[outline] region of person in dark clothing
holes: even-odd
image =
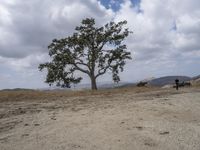
[[[178,90],[179,86],[179,79],[176,79],[175,82],[176,86],[176,90]]]

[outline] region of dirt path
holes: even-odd
[[[66,97],[60,97],[54,101],[40,100],[42,101],[5,101],[0,103],[0,150],[80,150],[147,150],[155,150],[200,150],[200,92],[196,89],[185,89],[181,92],[174,92],[174,90],[168,90],[148,91],[144,93],[131,92],[97,95]]]

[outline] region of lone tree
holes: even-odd
[[[78,71],[86,74],[90,77],[91,83],[91,89],[95,90],[97,89],[96,80],[98,77],[104,74],[108,71],[111,71],[114,82],[120,81],[119,74],[118,76],[120,70],[122,72],[127,59],[131,59],[131,53],[126,51],[126,45],[121,42],[131,33],[127,28],[125,30],[123,27],[128,21],[123,21],[116,23],[110,22],[105,25],[101,27],[95,27],[95,19],[91,18],[87,18],[82,21],[82,25],[75,28],[76,32],[71,36],[61,39],[54,39],[48,47],[49,51],[49,54],[51,58],[51,62],[44,63],[39,65],[40,71],[46,68],[47,70],[47,76],[45,82],[51,85],[54,83],[58,86],[65,88],[66,87],[70,89],[71,83],[78,84],[82,79],[82,77],[75,77],[78,75],[74,73]]]

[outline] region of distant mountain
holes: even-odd
[[[135,83],[126,83],[122,84],[116,87],[119,88],[128,87],[132,87],[138,85]]]
[[[30,89],[22,88],[15,88],[11,89],[4,89],[0,90],[1,91],[34,91],[34,89]]]
[[[157,78],[153,77],[149,77],[151,78],[142,79],[144,80],[140,81],[141,82],[149,82]]]
[[[53,91],[68,90],[78,90],[91,89],[91,84],[78,84],[76,85],[72,85],[71,88],[62,88],[54,86],[45,88],[41,88],[37,90],[46,91]],[[135,83],[121,82],[117,83],[109,82],[101,82],[97,83],[97,85],[98,89],[107,89],[111,88],[124,87],[130,86],[134,84]]]
[[[162,86],[170,84],[174,84],[176,79],[179,79],[180,83],[184,81],[185,83],[185,81],[189,81],[192,79],[190,77],[186,76],[164,76],[166,77],[162,77],[154,79],[149,82],[150,85],[157,86]]]
[[[135,83],[123,82],[116,83],[110,82],[103,82],[101,83],[97,83],[98,90],[99,89],[103,89],[114,88],[123,87],[127,87],[132,85]],[[79,87],[90,89],[91,85],[90,84],[87,84],[83,85],[77,85],[77,88],[81,88]]]
[[[189,81],[193,84],[191,85],[200,85],[200,75],[193,77],[192,78],[187,76],[166,76],[158,78],[154,78],[154,77],[144,79],[139,82],[148,82],[148,85],[153,86],[160,86],[160,87],[168,85],[168,86],[175,83],[175,79],[179,79],[180,83],[184,81]],[[69,89],[70,88],[61,88],[54,86],[45,88],[35,89],[25,89],[21,88],[9,89],[4,89],[0,90],[1,91],[28,91],[33,90],[50,91],[68,90],[79,90],[90,89],[91,87],[91,85],[89,84],[79,84],[75,85],[71,85],[73,86]],[[98,89],[118,88],[125,87],[132,87],[137,85],[137,83],[125,82],[114,83],[112,82],[99,82],[98,84],[97,82]]]
[[[191,79],[192,86],[193,85],[199,86],[200,84],[200,75],[198,76],[196,76]]]
[[[191,79],[194,80],[200,79],[200,75],[196,76]]]

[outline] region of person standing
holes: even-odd
[[[176,79],[175,82],[176,86],[176,90],[178,90],[179,86],[179,79]]]

